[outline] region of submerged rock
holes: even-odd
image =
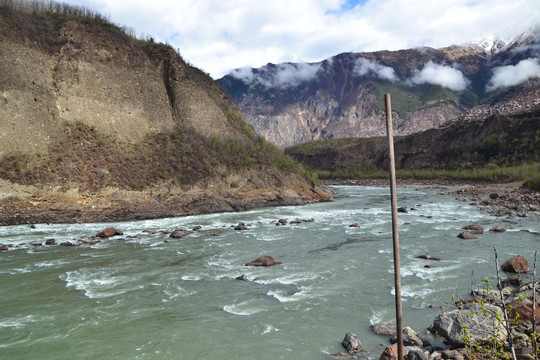
[[[441,259],[441,258],[425,254],[426,255],[422,255],[416,257],[418,258],[427,260],[440,261]]]
[[[270,256],[264,255],[252,261],[245,264],[245,266],[266,266],[264,267],[272,266],[278,264],[282,264],[282,262]]]

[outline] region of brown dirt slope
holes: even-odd
[[[44,7],[32,10],[16,6],[5,0],[0,8],[0,224],[99,221],[170,216],[219,211],[235,211],[257,206],[296,204],[330,198],[318,189],[297,163],[255,134],[226,94],[207,74],[189,65],[170,46],[135,39],[97,14],[64,5],[61,12]]]

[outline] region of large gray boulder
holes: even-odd
[[[452,345],[456,347],[463,347],[467,345],[481,345],[488,342],[494,336],[504,342],[507,337],[507,333],[502,321],[498,320],[504,318],[502,311],[499,307],[489,304],[480,305],[478,304],[471,304],[466,307],[442,313],[434,319],[433,326],[433,330],[448,341]],[[469,337],[468,341],[464,338]],[[466,333],[463,328],[467,329]]]

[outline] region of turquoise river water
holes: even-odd
[[[347,331],[356,332],[366,350],[365,357],[378,359],[387,338],[373,334],[369,329],[370,324],[394,321],[393,264],[389,190],[383,187],[336,187],[335,202],[295,207],[267,208],[238,213],[227,213],[143,221],[100,224],[73,224],[0,227],[0,243],[14,246],[0,254],[0,359],[327,359],[329,354],[344,351],[340,344]],[[403,324],[423,333],[439,312],[438,305],[450,299],[452,293],[466,298],[473,282],[478,288],[483,277],[495,277],[493,246],[497,248],[501,260],[517,254],[525,255],[532,267],[534,251],[540,249],[540,220],[531,218],[506,219],[493,217],[451,197],[439,195],[437,189],[403,189],[398,190],[398,205],[416,208],[399,215],[403,309]],[[76,247],[30,245],[54,238],[56,242],[86,240],[107,226],[113,226],[125,233],[92,245],[82,243]],[[481,224],[487,231],[476,240],[457,239],[463,225]],[[265,254],[279,259],[284,264],[266,268],[246,267],[245,263]],[[159,230],[203,227],[181,239],[172,239]],[[296,225],[276,226],[277,219],[314,219]],[[489,233],[487,228],[502,224],[509,229],[504,233]],[[231,226],[241,222],[248,224],[249,231],[235,231]],[[429,261],[416,258],[424,254],[440,257],[442,261]],[[249,281],[234,280],[244,273]],[[348,227],[357,222],[360,228]]]

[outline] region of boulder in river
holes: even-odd
[[[355,223],[350,225],[349,226],[349,227],[354,228],[358,228],[361,226],[357,223]]]
[[[234,230],[240,231],[243,230],[249,230],[249,229],[244,223],[240,223],[234,227]]]
[[[245,264],[245,266],[266,266],[264,267],[272,266],[278,264],[282,264],[282,262],[272,257],[267,255],[264,255],[252,261]]]
[[[468,226],[464,226],[462,229],[466,230],[470,230],[471,233],[476,234],[483,234],[483,227],[479,225],[466,225]]]
[[[102,238],[106,238],[111,237],[117,235],[123,235],[123,232],[122,232],[118,230],[113,227],[110,227],[106,228],[97,234],[96,233],[96,237]]]
[[[55,239],[47,239],[45,243],[45,245],[56,245],[56,243]]]
[[[8,246],[6,245],[1,245],[0,247],[0,251],[6,251],[8,250]]]
[[[399,207],[397,210],[398,212],[403,213],[408,213],[407,209],[405,208],[407,207]]]
[[[342,346],[350,353],[354,353],[359,352],[362,348],[362,347],[361,343],[356,334],[349,332],[345,335],[345,336],[342,342]]]
[[[183,231],[176,229],[178,230],[174,230],[169,236],[169,237],[179,239],[177,238],[182,238],[186,236],[187,234]]]
[[[490,232],[505,232],[507,229],[503,226],[499,225],[489,229]]]
[[[508,259],[501,265],[501,269],[504,271],[512,273],[523,273],[530,272],[531,270],[527,261],[524,257],[520,255],[516,255]]]
[[[463,239],[477,239],[477,237],[471,232],[462,232],[456,237]]]
[[[59,244],[62,246],[75,246],[74,244],[69,241],[66,241]]]

